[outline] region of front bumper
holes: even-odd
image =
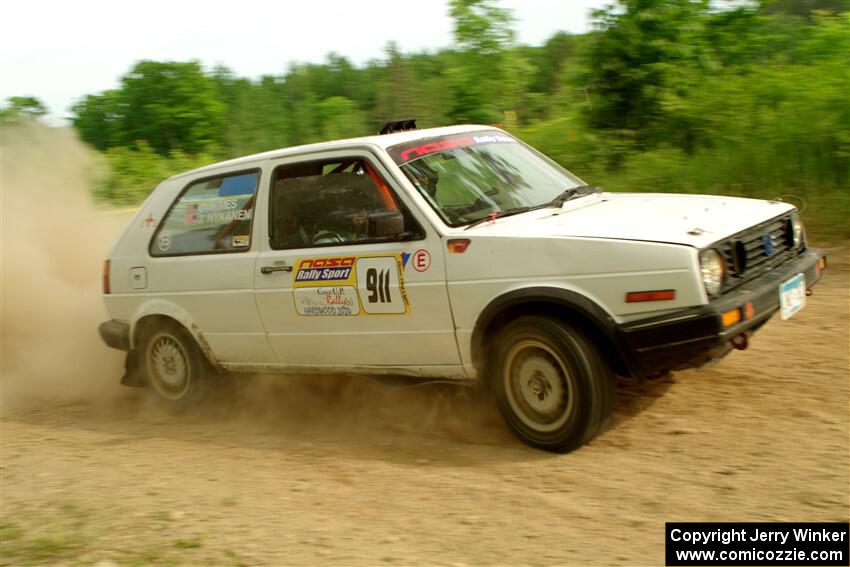
[[[794,259],[705,305],[686,309],[659,317],[644,319],[619,326],[618,333],[627,364],[634,375],[641,378],[653,376],[666,371],[698,366],[728,352],[730,339],[742,334],[751,335],[779,310],[779,285],[799,273],[804,273],[807,291],[818,281],[825,266],[825,256],[820,250],[808,249]],[[741,321],[729,326],[724,326],[723,313],[740,308]],[[747,315],[747,304],[752,305],[751,316]]]

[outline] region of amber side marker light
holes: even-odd
[[[742,317],[741,310],[738,308],[734,308],[736,309],[729,310],[723,313],[722,317],[723,327],[729,327],[741,321]]]
[[[470,239],[451,239],[447,241],[448,253],[461,254],[465,252],[471,243]]]
[[[674,300],[675,298],[675,290],[656,290],[654,291],[628,292],[625,299],[627,303]]]
[[[110,279],[110,260],[105,260],[104,262],[102,282],[103,294],[111,294]]]
[[[827,262],[825,257],[821,257],[816,265],[816,274],[818,277],[822,274],[820,273],[827,268]]]
[[[754,306],[752,302],[748,302],[745,304],[744,311],[746,319],[751,319],[755,314],[755,310]]]

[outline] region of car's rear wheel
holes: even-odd
[[[141,360],[149,388],[158,398],[166,403],[169,407],[182,410],[199,402],[207,394],[210,379],[208,365],[194,340],[185,329],[175,323],[165,322],[145,331],[141,338]]]
[[[509,323],[497,335],[490,362],[491,381],[499,410],[515,434],[528,445],[555,452],[568,452],[589,441],[606,427],[613,410],[616,385],[614,375],[591,340],[580,330],[566,323],[546,317],[526,316]]]

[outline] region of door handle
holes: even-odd
[[[292,272],[292,266],[284,265],[277,265],[275,266],[264,266],[259,269],[262,274],[270,274],[276,272]]]

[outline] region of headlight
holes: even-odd
[[[791,217],[791,227],[793,248],[797,249],[803,247],[804,233],[804,229],[803,224],[798,212],[794,211]]]
[[[716,249],[708,249],[700,252],[700,261],[702,277],[705,288],[708,294],[712,296],[718,296],[722,288],[725,271],[725,265],[721,255]]]

